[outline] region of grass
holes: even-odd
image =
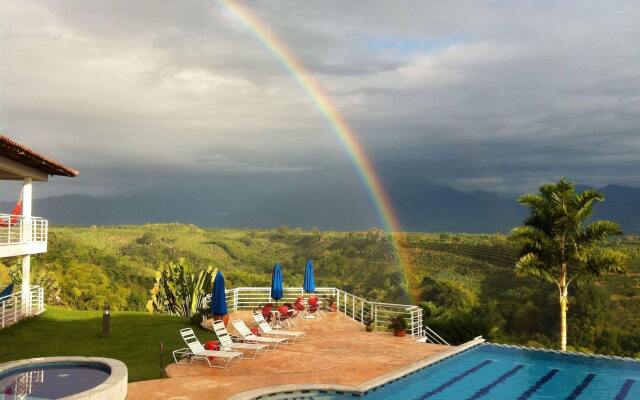
[[[101,337],[102,313],[93,311],[78,311],[48,306],[47,311],[40,315],[4,329],[0,333],[0,363],[13,360],[35,357],[58,356],[96,356],[118,359],[128,366],[129,382],[161,378],[160,367],[159,343],[164,342],[163,366],[172,362],[171,351],[184,346],[179,335],[179,329],[189,326],[188,320],[179,317],[136,312],[113,312],[111,316],[110,335],[105,338]],[[193,328],[202,342],[213,339],[213,333]]]

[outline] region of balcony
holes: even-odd
[[[0,214],[0,258],[28,255],[47,252],[48,228],[48,220],[38,217],[28,217],[20,215]]]

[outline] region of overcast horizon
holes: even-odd
[[[241,1],[283,41],[328,94],[366,149],[387,187],[401,180],[407,188],[430,182],[466,191],[480,190],[510,195],[534,190],[543,182],[566,176],[577,183],[601,187],[612,183],[640,187],[640,4],[636,2],[586,2],[540,3],[508,2],[373,2],[364,9],[355,3],[330,2],[319,8],[311,1]],[[0,5],[0,133],[79,170],[81,177],[70,179],[55,178],[55,184],[39,185],[34,195],[39,198],[70,193],[100,196],[207,185],[237,177],[238,185],[264,177],[269,182],[318,181],[318,191],[332,191],[350,184],[366,193],[349,157],[305,91],[250,31],[218,2],[104,2],[22,1],[4,0]]]

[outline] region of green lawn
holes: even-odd
[[[129,381],[156,379],[160,378],[160,366],[159,343],[164,342],[164,350],[163,365],[172,362],[171,351],[183,346],[178,330],[190,325],[187,320],[177,317],[137,312],[112,312],[110,336],[106,338],[100,337],[102,316],[100,312],[71,310],[48,306],[47,311],[39,316],[23,321],[11,327],[0,330],[0,363],[12,360],[46,356],[97,356],[113,358],[123,361],[128,367]],[[214,339],[213,333],[197,328],[193,328],[201,341]]]

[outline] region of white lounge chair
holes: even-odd
[[[269,325],[260,311],[256,311],[258,312],[254,312],[254,318],[259,327],[264,334],[273,335],[281,337],[286,337],[291,339],[294,343],[297,339],[305,334],[305,332],[299,331],[293,331],[278,329],[274,329]]]
[[[194,360],[206,360],[210,367],[225,368],[229,365],[232,360],[241,358],[243,353],[230,351],[223,351],[205,350],[203,346],[197,338],[191,328],[185,328],[180,330],[181,335],[188,348],[179,349],[173,351],[173,357],[176,364],[186,364],[190,365]],[[225,364],[221,366],[212,364],[211,358],[226,360]],[[188,362],[184,362],[185,358]]]
[[[229,334],[222,320],[214,321],[212,327],[217,336],[221,346],[221,350],[249,350],[253,350],[253,356],[250,358],[255,358],[260,350],[268,349],[268,345],[259,344],[251,343],[246,343],[234,342],[232,338]]]
[[[232,323],[235,329],[243,339],[244,341],[249,343],[266,344],[271,346],[274,351],[278,344],[285,343],[290,339],[288,338],[260,337],[255,335],[251,331],[247,326],[242,320],[233,320]]]

